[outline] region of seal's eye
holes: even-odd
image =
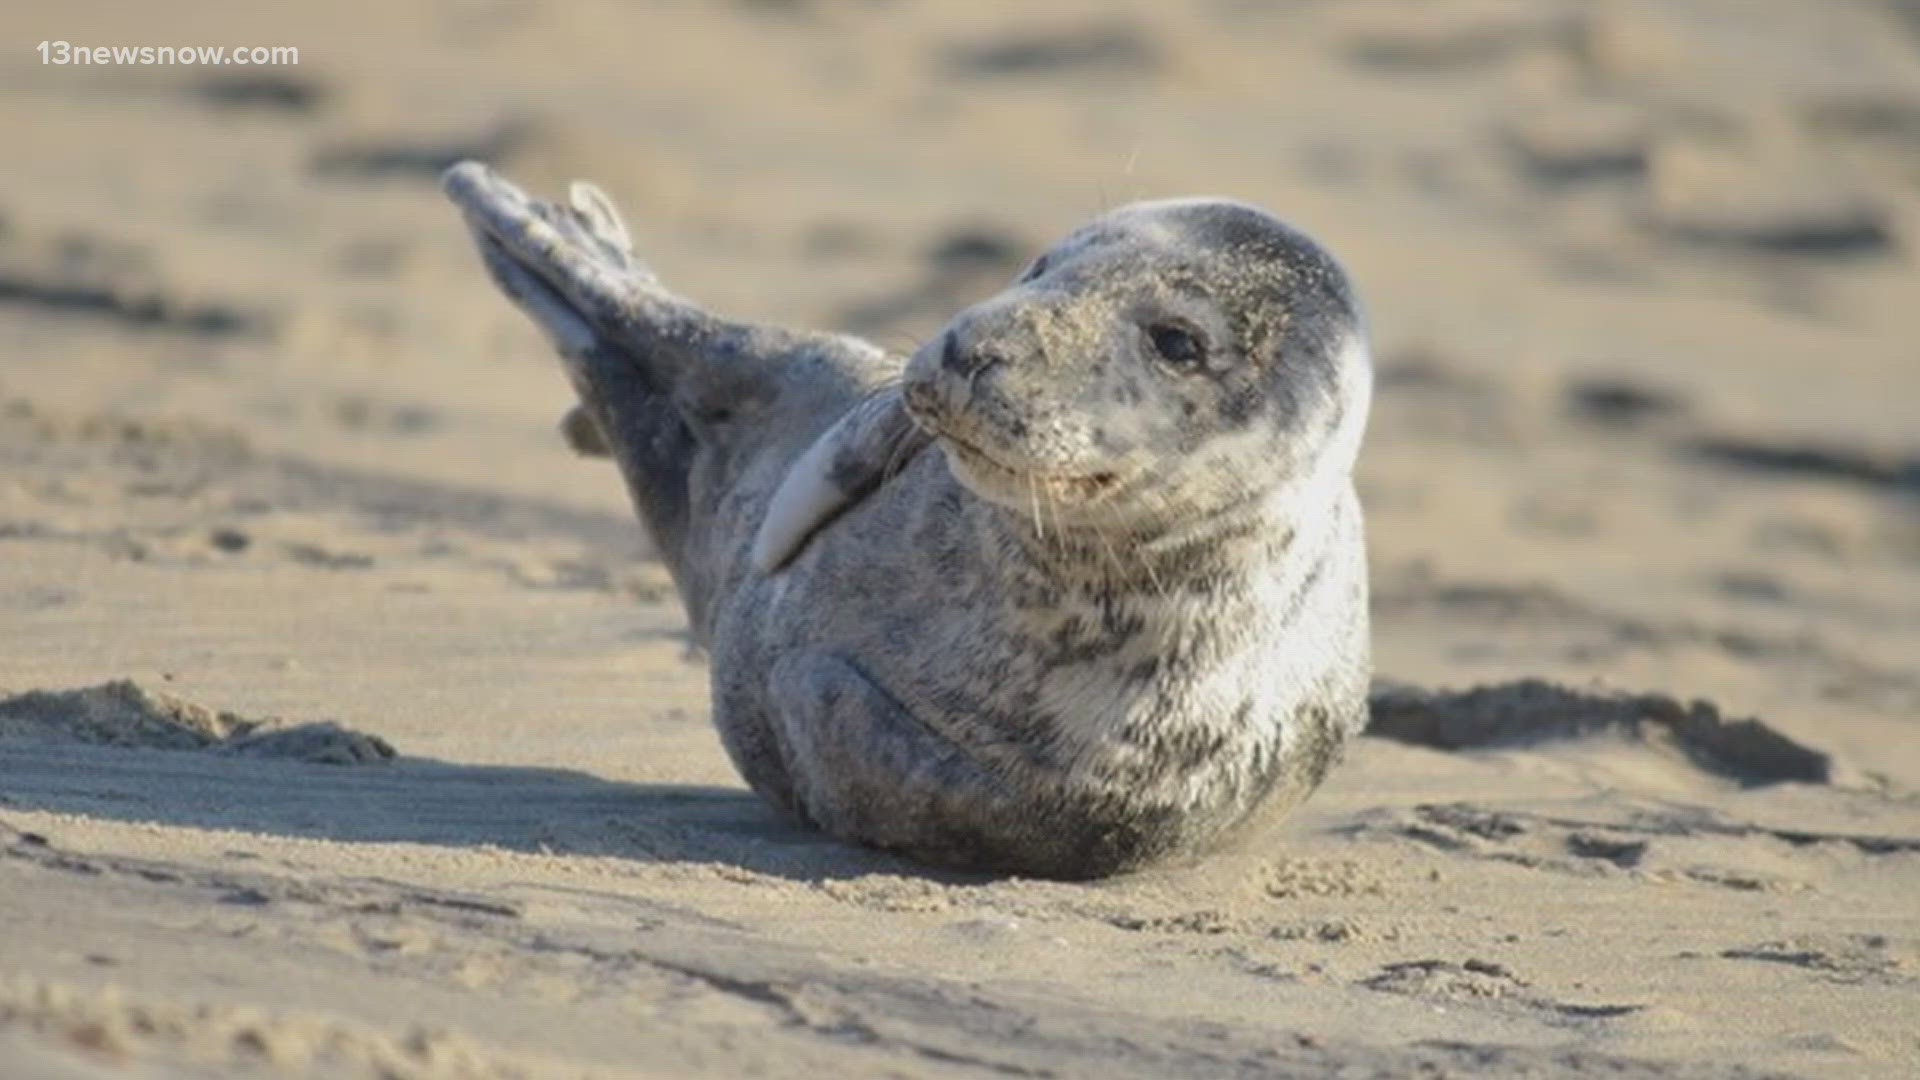
[[[1177,369],[1198,368],[1206,358],[1206,347],[1199,334],[1183,324],[1172,322],[1163,322],[1150,325],[1145,330],[1154,350],[1163,361]]]
[[[1017,283],[1025,283],[1033,281],[1044,274],[1051,264],[1048,255],[1042,253],[1020,277]]]

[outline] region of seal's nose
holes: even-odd
[[[989,307],[964,313],[917,352],[908,365],[902,388],[906,405],[925,420],[955,415],[974,406],[984,398],[990,400],[1007,395],[1009,382],[1030,350],[1027,346],[1031,336],[1020,323]]]
[[[970,382],[993,367],[1005,362],[1005,355],[993,346],[976,340],[964,341],[962,332],[956,328],[946,331],[941,347],[941,365],[944,370]]]

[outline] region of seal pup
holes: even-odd
[[[1262,211],[1236,202],[1190,200],[1137,204],[1101,216],[1043,254],[1004,292],[965,311],[909,359],[844,336],[756,326],[717,317],[670,293],[635,257],[625,228],[598,190],[576,184],[569,206],[536,202],[478,163],[461,163],[444,177],[498,286],[551,338],[582,401],[575,444],[609,450],[710,654],[714,720],[736,768],[769,801],[832,834],[945,867],[1082,879],[1197,858],[1285,811],[1316,786],[1366,719],[1369,653],[1363,525],[1351,478],[1371,396],[1371,367],[1357,302],[1343,269],[1315,242]]]

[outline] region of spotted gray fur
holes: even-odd
[[[1199,856],[1277,816],[1315,788],[1365,718],[1369,655],[1363,527],[1350,476],[1370,400],[1371,368],[1355,299],[1342,269],[1311,240],[1251,206],[1207,200],[1140,204],[1106,214],[1054,247],[1004,292],[966,311],[910,359],[854,339],[730,323],[671,295],[633,256],[624,226],[598,191],[576,186],[570,207],[536,203],[477,163],[446,175],[498,285],[550,335],[582,400],[582,420],[610,450],[711,654],[713,714],[729,754],[750,785],[780,807],[836,835],[947,866],[1082,879]]]

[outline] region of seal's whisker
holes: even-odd
[[[1040,516],[1039,491],[1038,481],[1030,473],[1026,478],[1033,524],[1038,538],[1044,543],[1047,538],[1046,532]]]
[[[1111,508],[1089,504],[1089,508],[1097,511],[1096,526],[1093,531],[1107,550],[1118,561],[1117,553],[1111,542],[1110,533],[1115,532],[1125,533],[1133,531]],[[1151,564],[1136,544],[1128,544],[1125,549],[1134,566],[1146,580],[1148,594],[1162,599],[1169,593]]]
[[[1067,539],[1066,531],[1061,522],[1061,516],[1059,503],[1053,491],[1047,490],[1045,500],[1045,505],[1053,520],[1054,534],[1057,540],[1060,553],[1064,555],[1072,555]]]
[[[915,448],[920,445],[910,432],[902,432],[896,436],[883,465],[881,476],[883,480],[898,474],[912,456]]]
[[[1107,561],[1117,575],[1124,577],[1128,568],[1120,557],[1111,540],[1106,529],[1101,526],[1105,523],[1097,520],[1094,527],[1091,531],[1104,555]]]
[[[1148,579],[1149,590],[1151,594],[1161,599],[1168,595],[1168,589],[1154,568],[1152,561],[1137,546],[1131,549],[1134,553],[1140,569]]]

